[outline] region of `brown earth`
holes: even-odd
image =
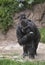
[[[4,40],[6,41],[1,41],[0,44],[0,58],[5,58],[14,59],[18,61],[22,61],[24,60],[28,61],[26,60],[33,61],[42,61],[40,60],[45,61],[45,44],[39,43],[39,45],[37,51],[37,56],[35,56],[35,59],[29,59],[28,57],[24,58],[22,57],[23,49],[17,42],[15,45],[15,41],[10,41]]]

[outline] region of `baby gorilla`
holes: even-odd
[[[19,44],[23,46],[23,52],[24,50],[23,57],[24,57],[28,55],[30,56],[28,57],[35,58],[35,56],[37,53],[36,52],[38,45],[38,44],[40,40],[40,34],[38,29],[34,23],[30,20],[27,19],[25,15],[26,14],[22,14],[20,17],[20,22],[17,27],[16,31],[18,42]]]

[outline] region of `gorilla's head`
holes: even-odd
[[[25,14],[21,14],[20,17],[20,19],[22,27],[24,27],[24,29],[27,25],[26,19],[26,15]]]
[[[25,14],[21,14],[20,16],[20,20],[25,19],[26,19],[26,15]]]

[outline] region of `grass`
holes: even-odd
[[[20,62],[12,60],[6,59],[2,59],[4,60],[0,60],[0,65],[45,65],[45,62],[44,61],[40,62],[42,61],[31,62],[27,61],[28,62]]]
[[[45,43],[45,28],[42,28],[39,30],[41,34],[41,42]]]

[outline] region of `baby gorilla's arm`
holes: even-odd
[[[29,40],[30,38],[30,41],[33,37],[33,32],[29,32],[29,33],[22,37],[18,42],[23,45],[27,43]]]

